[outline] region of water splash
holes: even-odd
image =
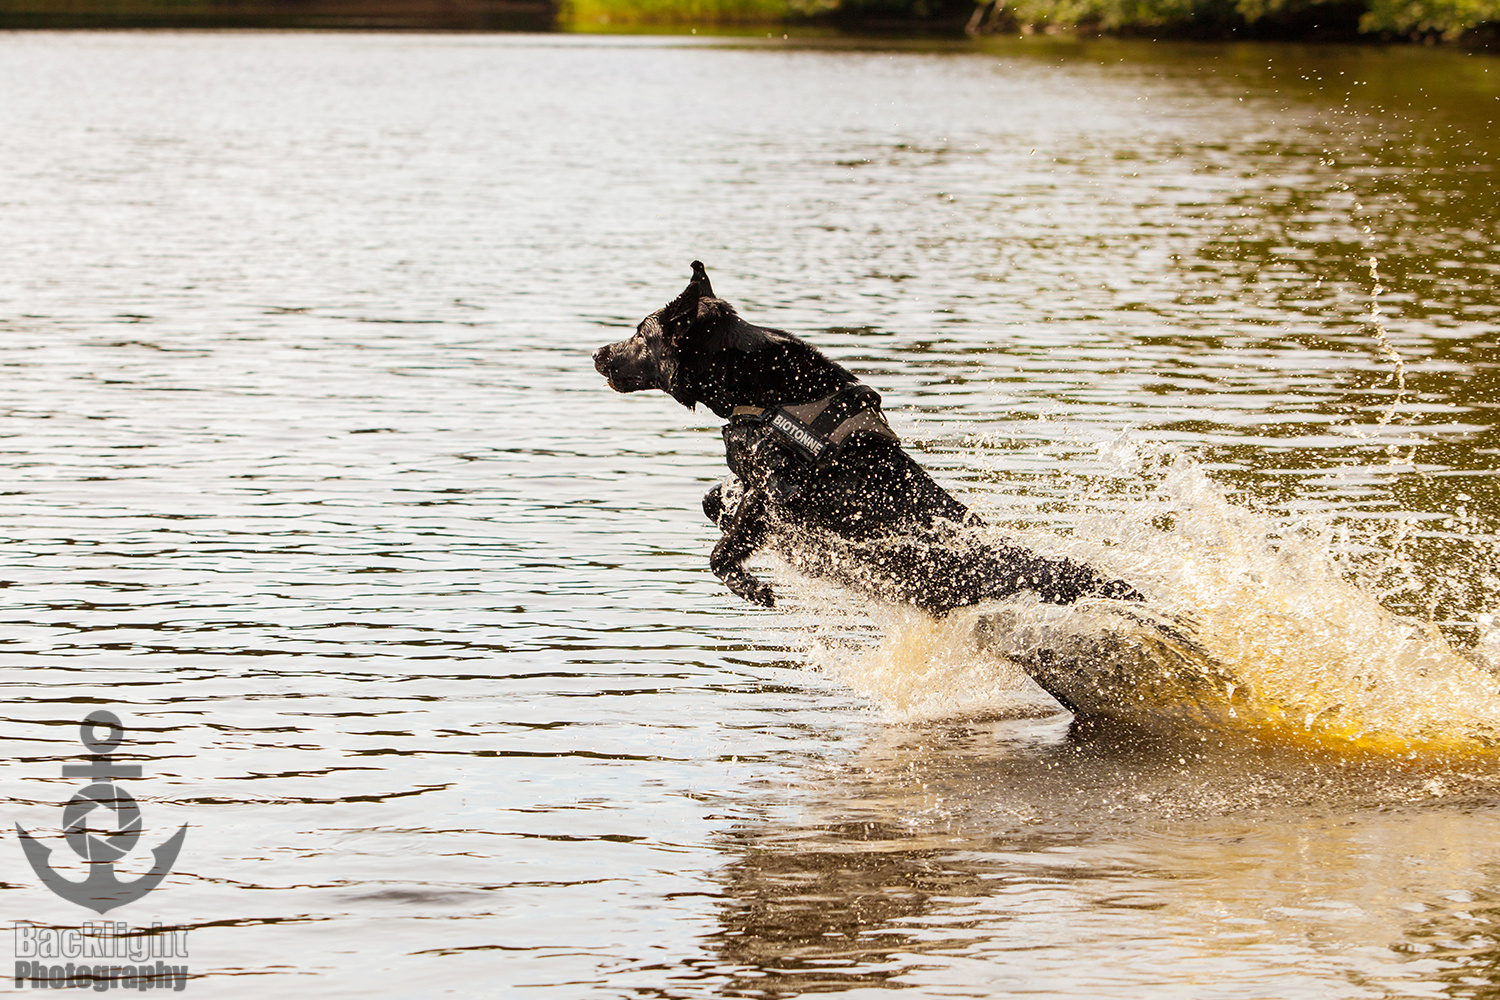
[[[1326,525],[1295,531],[1280,530],[1269,517],[1230,503],[1193,462],[1177,462],[1163,487],[1178,513],[1175,527],[1158,540],[1164,563],[1159,585],[1171,601],[1186,607],[1198,622],[1197,637],[1209,656],[1240,685],[1244,719],[1250,724],[1323,742],[1352,744],[1384,752],[1477,750],[1500,744],[1500,688],[1493,674],[1458,653],[1434,624],[1387,611],[1370,591],[1340,573],[1339,549]]]
[[[884,636],[874,648],[819,651],[818,663],[898,717],[1035,709],[1043,697],[1025,676],[1040,677],[1086,714],[1237,729],[1288,742],[1389,754],[1470,754],[1500,748],[1500,684],[1485,658],[1500,652],[1500,634],[1493,632],[1469,657],[1458,652],[1435,624],[1384,609],[1373,590],[1350,577],[1349,553],[1370,545],[1350,538],[1347,526],[1307,522],[1294,526],[1229,501],[1195,462],[1181,456],[1166,462],[1157,488],[1126,514],[1084,516],[1073,536],[1037,529],[1008,532],[1045,554],[1070,555],[1130,580],[1151,597],[1147,609],[1102,600],[1061,608],[1022,600],[958,611],[937,623],[915,612],[883,609],[877,613]],[[1132,462],[1146,461],[1137,449],[1121,448]]]
[[[1391,405],[1378,420],[1379,426],[1384,427],[1392,421],[1405,399],[1407,392],[1406,366],[1402,357],[1390,342],[1382,315],[1380,299],[1385,290],[1379,277],[1377,257],[1369,258],[1369,272],[1372,286],[1368,313],[1366,321],[1370,328],[1379,353],[1392,364],[1392,379],[1397,389]]]
[[[847,634],[840,641],[828,642],[822,630],[837,611],[831,607],[810,622],[804,654],[816,665],[896,718],[913,720],[965,715],[1046,715],[1055,713],[1057,704],[1029,680],[1020,662],[983,654],[975,640],[975,614],[971,611],[959,611],[938,620],[909,607],[881,606],[870,610],[879,632],[876,645],[851,643]]]

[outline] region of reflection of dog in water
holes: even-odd
[[[1068,604],[1086,596],[1141,600],[1134,588],[1065,558],[1046,558],[1021,547],[981,539],[978,519],[941,487],[905,452],[881,413],[879,395],[807,343],[787,333],[750,324],[714,294],[702,263],[693,261],[693,277],[682,295],[641,321],[634,336],[596,351],[595,368],[620,392],[660,389],[690,408],[702,403],[728,423],[723,428],[728,466],[735,475],[706,494],[703,509],[724,533],[710,556],[710,568],[737,595],[768,608],[774,604],[772,588],[743,569],[743,561],[762,546],[773,546],[801,570],[829,577],[879,599],[916,605],[934,615],[1028,591],[1049,604]]]

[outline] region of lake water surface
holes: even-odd
[[[82,716],[106,708],[122,718],[146,832],[119,870],[138,877],[172,830],[189,829],[165,884],[107,917],[187,929],[191,995],[205,997],[785,997],[799,994],[1240,998],[1494,997],[1500,989],[1500,722],[1497,543],[1500,379],[1500,61],[1449,51],[999,41],[980,47],[824,40],[230,33],[0,34],[0,580],[0,678],[5,700],[0,918],[70,929],[97,915],[46,891],[20,849],[17,823],[46,843],[67,878],[87,868],[62,839]],[[743,606],[706,569],[714,535],[697,502],[723,471],[716,421],[655,393],[620,397],[603,386],[588,357],[680,291],[695,257],[748,319],[802,333],[881,391],[894,427],[937,476],[1016,538],[1100,563],[1191,620],[1249,693],[1256,724],[1235,728],[1077,726],[1005,661],[975,650],[964,629],[865,604],[766,562],[787,610]]]

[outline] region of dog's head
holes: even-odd
[[[623,393],[659,388],[690,409],[701,403],[721,417],[729,417],[737,406],[776,406],[800,404],[819,399],[856,380],[852,375],[808,344],[786,332],[746,323],[727,302],[715,296],[702,262],[692,262],[693,277],[681,295],[642,321],[632,338],[600,348],[594,355],[595,367],[615,390]]]
[[[594,355],[594,366],[607,380],[610,387],[620,392],[660,389],[691,409],[700,400],[692,374],[692,358],[705,321],[733,314],[731,307],[715,297],[703,263],[692,261],[692,278],[684,291],[670,303],[642,320],[632,338],[600,348]]]

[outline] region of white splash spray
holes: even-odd
[[[1143,621],[1137,609],[1099,600],[1062,608],[1021,601],[957,612],[938,622],[908,610],[877,609],[883,637],[873,649],[820,648],[816,662],[899,717],[1035,709],[1044,697],[1024,676],[1045,669],[1089,672],[1098,682],[1079,689],[1089,711],[1104,715],[1246,729],[1287,741],[1389,753],[1474,753],[1500,747],[1500,682],[1479,656],[1459,654],[1435,625],[1387,611],[1372,592],[1347,578],[1339,529],[1311,524],[1291,527],[1229,501],[1194,462],[1180,457],[1165,463],[1157,489],[1127,512],[1084,516],[1073,536],[1038,530],[1008,533],[1041,552],[1077,557],[1129,580],[1150,596],[1149,611],[1170,626],[1166,636]],[[1117,457],[1147,462],[1138,448],[1117,447]],[[1191,635],[1173,639],[1171,629],[1190,622]]]

